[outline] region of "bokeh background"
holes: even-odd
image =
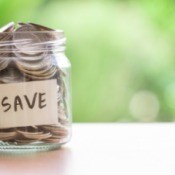
[[[175,121],[175,52],[174,48],[175,42],[175,0],[75,0],[0,0],[0,26],[12,21],[35,22],[52,28],[63,29],[67,37],[67,48],[66,53],[72,64],[72,84],[73,106],[73,120],[76,122],[125,122],[138,121],[142,122],[163,121]]]

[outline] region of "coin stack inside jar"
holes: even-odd
[[[9,144],[20,145],[31,144],[40,142],[41,143],[59,143],[69,136],[69,120],[67,115],[66,98],[66,86],[64,80],[67,75],[58,65],[56,61],[56,56],[53,49],[59,46],[60,49],[64,48],[65,40],[64,35],[62,32],[55,34],[54,33],[55,30],[36,24],[32,23],[19,23],[16,25],[12,22],[5,26],[0,29],[0,84],[6,84],[24,82],[39,81],[53,79],[57,79],[57,90],[58,122],[57,124],[24,126],[16,127],[4,128],[0,128],[0,144],[9,145]]]

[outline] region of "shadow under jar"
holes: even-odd
[[[71,124],[70,89],[70,63],[64,53],[65,49],[65,42],[66,40],[63,31],[23,31],[17,30],[14,32],[1,32],[0,35],[0,150],[36,151],[47,150],[54,149],[65,143],[70,139],[71,131],[70,132]]]

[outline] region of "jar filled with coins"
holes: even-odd
[[[15,24],[12,22],[0,28],[0,150],[17,150],[21,151],[26,150],[32,150],[37,151],[54,149],[69,141],[71,133],[71,113],[70,80],[70,63],[68,58],[64,55],[66,39],[62,30],[55,30],[33,23],[21,23]]]

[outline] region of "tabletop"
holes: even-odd
[[[122,123],[118,124],[112,124],[73,124],[73,136],[71,141],[57,150],[45,152],[18,155],[0,154],[0,175],[133,175],[175,175],[175,123],[166,123],[142,124],[130,123],[126,124]]]

